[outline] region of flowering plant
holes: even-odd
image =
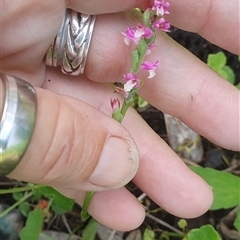
[[[169,3],[164,0],[154,0],[153,6],[148,8],[143,12],[142,17],[142,23],[138,23],[136,27],[129,27],[126,31],[122,33],[124,37],[124,41],[128,46],[131,42],[136,46],[132,51],[132,61],[131,66],[129,72],[123,75],[123,79],[125,82],[122,88],[116,86],[114,91],[123,95],[124,99],[122,106],[120,106],[120,102],[118,98],[111,99],[110,101],[113,112],[112,113],[113,118],[120,122],[122,121],[126,113],[128,108],[133,104],[135,95],[139,88],[142,86],[143,82],[142,80],[138,78],[138,73],[142,70],[146,70],[149,74],[148,78],[151,79],[156,75],[155,71],[159,68],[159,61],[150,62],[148,61],[144,61],[145,56],[150,54],[152,49],[155,45],[154,44],[156,36],[154,31],[161,30],[165,32],[169,32],[170,24],[164,19],[164,15],[169,13],[168,9]]]
[[[135,47],[132,51],[131,55],[132,61],[131,66],[129,72],[123,74],[123,78],[124,82],[123,87],[115,86],[115,92],[121,94],[124,98],[122,106],[121,105],[119,98],[110,99],[110,103],[112,110],[112,117],[119,122],[123,122],[122,121],[129,107],[133,105],[136,93],[143,84],[143,80],[139,79],[138,74],[141,71],[148,71],[149,75],[148,78],[151,79],[156,75],[155,71],[159,68],[159,61],[157,60],[152,62],[144,61],[145,56],[150,54],[152,49],[156,45],[154,45],[156,36],[155,33],[157,30],[161,30],[165,32],[169,32],[170,24],[164,19],[164,15],[169,13],[168,9],[169,3],[164,0],[154,0],[153,6],[146,9],[142,14],[142,23],[138,23],[135,27],[130,27],[124,32],[122,32],[126,45],[130,45],[130,43],[134,43]],[[89,216],[87,212],[88,206],[90,202],[93,192],[88,192],[85,199],[81,215],[85,219]]]

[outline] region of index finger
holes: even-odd
[[[240,31],[239,25],[240,19],[240,15],[239,13],[240,9],[239,0],[233,0],[229,1],[223,0],[214,1],[204,0],[200,1],[190,0],[167,0],[170,4],[169,10],[171,14],[166,17],[172,25],[187,31],[198,33],[209,41],[221,47],[239,55],[240,51],[239,41]],[[68,7],[81,12],[93,14],[110,13],[124,11],[136,7],[144,9],[153,5],[153,0],[124,0],[120,1],[116,0],[96,0],[88,1],[70,0]]]
[[[206,0],[199,1],[189,0],[169,0],[170,4],[170,9],[168,10],[172,13],[168,17],[168,19],[171,23],[173,25],[184,30],[197,33],[209,41],[219,46],[236,54],[240,55],[240,48],[239,44],[240,30],[239,26],[240,18],[240,5],[238,0],[227,1],[225,0],[212,1]]]

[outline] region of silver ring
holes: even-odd
[[[56,67],[61,66],[63,73],[72,75],[76,76],[83,73],[86,62],[88,52],[95,22],[96,16],[92,15],[88,15],[79,13],[73,10],[67,9],[65,16],[59,31],[53,42],[48,50],[46,54],[46,65]]]
[[[26,150],[31,138],[33,132],[36,119],[37,100],[36,93],[35,89],[28,83],[15,77],[6,75],[0,74],[2,85],[5,90],[5,100],[3,108],[0,129],[0,175],[6,175],[10,173],[17,165],[23,156]],[[4,96],[3,91],[2,91],[1,95]]]

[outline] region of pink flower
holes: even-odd
[[[163,16],[165,14],[169,14],[168,10],[167,10],[169,6],[169,3],[167,2],[165,2],[165,0],[160,1],[158,0],[154,0],[154,4],[153,5],[152,10],[156,11],[156,15],[161,16],[159,15]]]
[[[146,61],[142,63],[140,67],[140,69],[145,70],[147,70],[149,73],[148,79],[149,77],[149,79],[154,77],[156,75],[156,71],[155,73],[156,69],[160,68],[159,67],[159,61],[154,62],[150,62]]]
[[[155,44],[154,46],[155,42],[153,42],[147,46],[146,56],[147,54],[148,56],[151,52],[152,48],[156,47],[155,46]]]
[[[110,102],[112,110],[115,110],[116,108],[120,109],[120,102],[118,98],[114,98],[113,100],[111,97]]]
[[[150,38],[152,35],[152,31],[148,28],[139,24],[138,23],[137,27],[133,28],[129,27],[125,33],[121,33],[125,36],[124,41],[128,46],[131,40],[132,41],[137,45],[141,37],[142,38]]]
[[[164,18],[159,18],[161,19],[157,19],[155,22],[154,21],[152,25],[153,29],[157,30],[161,30],[165,32],[170,32],[169,27],[170,29],[170,23],[165,20]]]
[[[124,85],[124,90],[125,92],[129,92],[134,88],[138,88],[140,85],[140,80],[138,79],[136,74],[131,73],[127,73],[125,76],[125,74],[123,75],[125,80],[127,81]]]

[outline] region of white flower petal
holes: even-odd
[[[124,85],[124,90],[125,92],[129,92],[135,87],[136,83],[135,81],[131,80],[129,81],[127,81]]]
[[[148,71],[149,73],[148,79],[149,77],[149,79],[153,78],[156,74],[155,69],[152,69]]]
[[[124,41],[127,46],[129,46],[130,43],[130,39],[126,37],[125,36]]]

